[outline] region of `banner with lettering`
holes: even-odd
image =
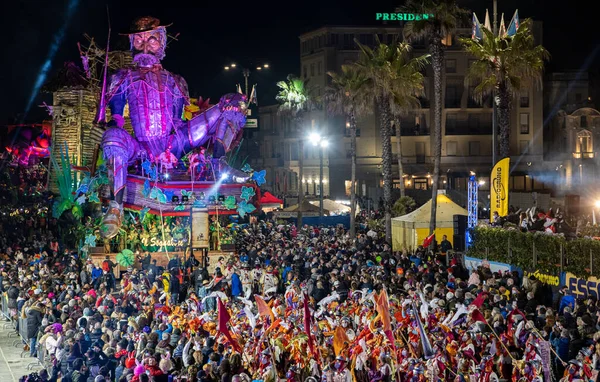
[[[142,248],[144,251],[153,252],[169,251],[170,252],[180,251],[184,249],[189,245],[186,240],[181,240],[179,241],[171,237],[165,237],[165,240],[159,237],[154,237],[150,238],[142,238],[140,243]]]
[[[504,158],[496,163],[491,173],[490,178],[491,185],[490,192],[490,221],[493,221],[494,212],[497,212],[500,217],[508,216],[509,201],[508,198],[509,184],[510,158]]]
[[[586,279],[577,277],[573,274],[569,272],[564,272],[564,285],[568,287],[569,293],[573,295],[577,298],[590,296],[591,297],[600,298],[600,280],[595,277],[590,277]]]
[[[200,209],[194,208],[192,212],[192,248],[209,248],[209,215],[206,209]]]
[[[546,284],[553,287],[558,287],[561,283],[561,279],[560,275],[554,275],[542,273],[541,272],[536,270],[537,271],[531,272],[527,271],[523,272],[525,276],[529,277],[533,276],[543,284]]]

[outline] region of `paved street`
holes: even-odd
[[[15,330],[4,319],[0,323],[0,381],[5,382],[18,381],[21,376],[31,373],[33,371],[38,371],[42,368],[38,365],[29,370],[26,367],[34,360],[29,357],[28,351],[25,355],[25,358],[21,358],[21,354],[23,347]],[[19,341],[17,347],[14,346],[15,341]]]

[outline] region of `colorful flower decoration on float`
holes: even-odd
[[[255,191],[254,188],[250,187],[243,186],[242,189],[241,195],[241,199],[245,200],[247,202],[255,195]]]
[[[236,201],[235,196],[229,195],[231,196],[227,196],[223,202],[223,206],[228,209],[235,209],[236,207]]]
[[[133,265],[135,261],[134,253],[130,250],[128,249],[124,249],[123,251],[117,254],[116,259],[117,263],[122,266],[124,267],[128,267]]]
[[[96,245],[96,235],[94,234],[90,234],[86,236],[85,241],[85,245],[89,246],[90,247],[95,247]]]
[[[245,163],[241,170],[242,171],[248,173],[250,173],[254,171],[251,166],[247,163]]]
[[[100,203],[100,200],[97,192],[95,191],[89,196],[88,201],[89,202]]]
[[[153,187],[150,193],[149,197],[152,199],[154,199],[163,204],[167,202],[167,198],[163,191],[157,187]]]
[[[184,211],[185,209],[185,205],[183,203],[179,203],[179,204],[175,206],[174,211]]]
[[[80,205],[84,204],[86,202],[86,198],[87,199],[85,194],[84,194],[80,196],[76,199],[76,203]]]
[[[245,201],[241,201],[238,205],[237,211],[239,215],[243,218],[246,214],[249,214],[256,210],[255,206],[252,204]]]
[[[150,209],[149,207],[144,207],[143,209],[139,211],[140,217],[140,222],[143,222],[146,216],[146,215]]]
[[[252,177],[252,179],[256,182],[258,186],[260,186],[266,182],[265,175],[266,177],[266,170],[260,170],[262,171],[257,171],[253,172]]]
[[[150,183],[149,179],[146,179],[144,183],[144,185],[142,193],[145,198],[149,197],[151,189]]]
[[[172,200],[174,195],[174,191],[168,190],[166,191],[164,191],[165,197],[166,195],[166,200],[168,201]]]

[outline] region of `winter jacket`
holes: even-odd
[[[33,338],[37,336],[40,325],[41,327],[43,316],[44,316],[42,308],[39,304],[35,304],[26,311],[27,333],[27,339]]]

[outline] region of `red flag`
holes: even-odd
[[[218,297],[218,316],[217,331],[221,333],[225,336],[232,346],[238,353],[242,353],[241,347],[237,341],[233,338],[227,327],[227,323],[228,323],[231,317],[225,306]]]
[[[484,316],[479,310],[480,309],[476,309],[472,312],[471,316],[474,321],[483,322],[487,324],[487,322]]]
[[[435,237],[435,233],[433,233],[433,234],[426,238],[423,243],[423,247],[425,248],[429,247],[429,246],[433,241]]]
[[[387,337],[391,344],[393,349],[395,350],[395,342],[392,330],[391,329],[391,321],[388,296],[386,290],[382,289],[379,295],[376,295],[376,310],[378,314],[377,318],[374,321],[380,318],[382,322],[382,328]]]
[[[470,305],[474,306],[478,309],[480,309],[487,296],[487,292],[480,292],[477,297]]]
[[[304,304],[303,302],[304,310],[304,326],[306,333],[308,336],[308,345],[310,350],[313,357],[318,357],[318,353],[316,351],[311,331],[311,319],[310,310],[308,304],[308,297],[306,293],[304,293]]]

